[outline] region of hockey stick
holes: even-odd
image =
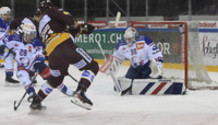
[[[10,49],[6,47],[8,50],[7,56],[6,54],[3,58],[4,61],[10,54],[14,54],[12,55],[15,56],[15,54],[12,47],[11,49]]]
[[[121,12],[119,11],[118,10],[115,20],[115,28],[119,27],[118,26],[119,21],[121,16]]]
[[[19,107],[25,97],[27,93],[26,90],[24,94],[22,97],[17,105],[16,106],[16,101],[14,101],[14,111],[16,111]]]
[[[121,93],[121,88],[119,84],[117,79],[116,78],[113,73],[110,73],[111,76],[115,86],[116,89],[121,95],[120,91]],[[98,45],[103,56],[105,61],[107,60],[106,57],[106,56],[100,43],[101,42],[97,42]]]
[[[27,90],[32,86],[33,82],[36,78],[38,74],[36,74],[28,88],[27,88],[25,92],[20,100],[16,106],[17,101],[14,101],[14,111],[16,111],[19,107],[21,104],[27,93]]]
[[[79,83],[77,79],[72,76],[72,75],[68,73],[68,76],[73,79],[76,83]]]
[[[130,91],[131,92],[134,79],[132,79],[131,82],[130,87],[122,91],[121,92],[121,96],[125,95],[126,93]]]

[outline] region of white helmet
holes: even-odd
[[[11,14],[11,9],[8,7],[1,7],[0,10],[0,15],[3,20],[7,22],[8,21],[9,21]]]
[[[136,29],[134,27],[130,27],[126,29],[124,34],[124,38],[126,41],[128,46],[131,46],[133,43],[134,42],[136,41],[137,34],[138,34]]]
[[[35,28],[34,24],[30,23],[24,23],[22,26],[23,36],[24,42],[29,43],[33,41],[33,40],[36,36],[36,26]]]

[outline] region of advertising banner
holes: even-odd
[[[119,28],[113,29],[103,29],[95,30],[92,34],[88,35],[81,35],[75,40],[77,45],[80,46],[86,50],[93,58],[98,59],[103,59],[102,53],[101,52],[98,46],[97,42],[101,42],[100,43],[107,57],[108,54],[113,54],[114,48],[121,38],[122,39],[125,28]],[[149,31],[149,30],[142,29],[138,31],[140,32],[138,33],[143,34],[151,38],[162,52],[164,57],[164,62],[173,63],[179,63],[183,62],[182,57],[181,49],[182,45],[181,44],[180,33],[178,29],[172,30],[168,30],[166,29],[161,31],[160,33],[158,29]]]
[[[98,46],[97,42],[99,42],[101,45],[107,57],[108,54],[113,54],[114,49],[116,45],[123,36],[123,32],[126,30],[123,28],[119,28],[121,29],[107,29],[95,30],[92,34],[88,35],[81,35],[77,38],[75,40],[76,44],[81,47],[85,49],[93,58],[98,59],[103,59],[102,53],[101,52]]]

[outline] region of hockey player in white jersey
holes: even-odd
[[[157,95],[168,94],[185,94],[185,87],[183,81],[174,79],[169,79],[163,78],[163,73],[162,69],[163,65],[163,57],[162,53],[158,48],[154,42],[147,36],[143,35],[139,35],[136,29],[132,27],[125,29],[124,38],[119,41],[113,54],[109,56],[108,60],[106,62],[100,69],[101,72],[108,74],[113,74],[117,72],[122,61],[126,59],[130,60],[131,65],[124,77],[119,77],[114,83],[116,88],[114,89],[122,95],[127,93],[136,95],[140,94],[141,95],[152,95],[159,94]]]
[[[157,65],[157,68],[161,69],[162,68],[163,56],[161,52],[152,40],[148,37],[144,35],[139,35],[134,27],[130,27],[125,31],[123,40],[122,38],[118,44],[117,43],[116,50],[113,55],[121,62],[125,59],[126,59],[130,60],[131,64],[131,65],[125,76],[126,78],[135,79],[144,79],[153,77],[154,78],[162,78],[162,70],[158,70],[160,71],[158,75],[156,76],[150,76],[152,72],[152,67],[149,67],[149,64],[154,61]]]
[[[135,28],[131,27],[129,27],[129,28],[125,30],[124,37],[124,38],[120,40],[116,46],[116,48],[112,56],[111,56],[116,63],[114,63],[109,66],[108,67],[107,65],[108,69],[103,67],[105,67],[104,65],[101,69],[101,72],[103,68],[105,72],[116,72],[118,68],[120,63],[121,63],[126,59],[130,60],[131,64],[131,65],[126,74],[125,77],[131,79],[137,79],[158,78],[162,78],[162,68],[163,56],[161,52],[153,41],[148,37],[144,35],[139,35]]]
[[[20,82],[12,78],[13,74],[14,66],[14,56],[11,54],[4,51],[4,41],[5,43],[4,39],[9,39],[4,37],[8,37],[10,35],[10,31],[9,26],[11,22],[10,18],[11,14],[11,9],[7,7],[1,7],[0,10],[0,40],[1,41],[0,44],[0,54],[1,58],[5,58],[5,66],[6,78],[6,82],[15,84]],[[0,67],[3,67],[3,64],[0,64]]]
[[[124,34],[124,38],[119,41],[113,54],[114,55],[109,55],[109,57],[105,64],[100,68],[100,71],[107,74],[113,74],[117,72],[119,68],[119,65],[126,59],[128,59],[131,63],[131,65],[126,74],[124,79],[127,79],[132,80],[131,85],[129,84],[126,86],[132,86],[133,80],[138,79],[161,79],[163,74],[162,68],[163,56],[161,52],[153,41],[148,37],[144,35],[139,35],[137,31],[134,27],[130,27],[126,29]],[[120,78],[118,78],[119,84],[115,82],[115,90],[118,89],[119,92],[124,90],[127,88],[123,86],[125,86],[126,82],[124,81],[123,83],[123,77]],[[121,86],[119,87],[117,88],[117,86]]]
[[[35,90],[32,84],[31,85],[32,81],[36,76],[31,76],[36,72],[45,80],[46,80],[51,76],[50,71],[48,67],[45,62],[45,58],[43,54],[42,53],[43,46],[41,41],[36,38],[36,29],[33,23],[24,23],[22,27],[22,34],[15,34],[10,36],[9,38],[10,42],[9,41],[6,45],[9,50],[13,50],[14,55],[17,63],[18,69],[17,75],[24,88],[25,88],[29,96],[28,100],[30,100],[35,94]],[[72,97],[73,91],[69,90],[63,83],[57,88],[65,94]],[[45,91],[49,91],[51,90],[47,90]]]

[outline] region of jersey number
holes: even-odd
[[[20,52],[20,56],[27,56],[27,50],[25,49],[21,49]]]
[[[129,50],[131,51],[131,55],[136,55],[137,53],[136,48]]]

